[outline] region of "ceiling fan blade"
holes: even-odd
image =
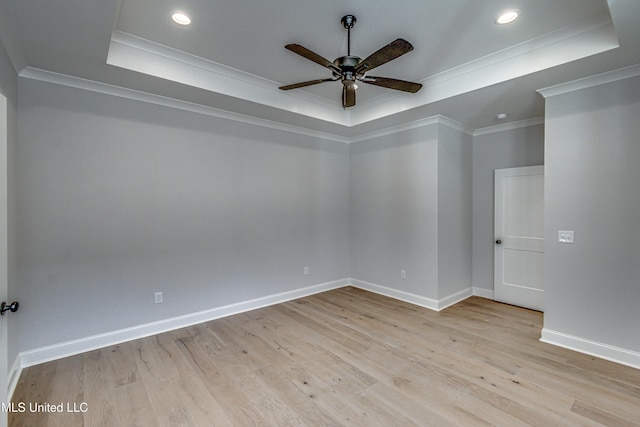
[[[348,83],[343,85],[343,94],[342,98],[343,104],[343,108],[351,107],[356,104],[356,89],[354,83]]]
[[[391,89],[414,93],[418,91],[422,88],[422,84],[401,80],[383,77],[367,76],[358,80],[364,83],[375,85]]]
[[[306,48],[298,44],[287,44],[285,48],[314,62],[327,68],[331,69],[331,70],[340,74],[341,72],[340,68],[328,60]]]
[[[401,56],[413,50],[413,46],[406,40],[399,38],[378,50],[360,62],[355,69],[357,73],[363,73]]]
[[[338,80],[336,79],[329,78],[325,79],[321,79],[303,82],[283,86],[279,87],[279,89],[284,90],[289,90],[304,87],[313,85],[325,82],[334,81]]]

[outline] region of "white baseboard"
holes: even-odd
[[[477,287],[473,287],[473,295],[476,296],[488,299],[494,300],[494,292],[495,291],[484,288]]]
[[[350,282],[352,286],[358,288],[389,297],[407,302],[433,310],[437,311],[438,302],[436,300],[410,293],[360,280],[352,278]]]
[[[638,369],[640,369],[640,353],[583,338],[544,328],[542,331],[540,341],[597,357]]]
[[[426,308],[436,311],[442,310],[471,296],[473,292],[471,288],[466,289],[441,299],[437,300],[399,290],[372,283],[352,278],[351,285],[358,288],[400,300]]]
[[[8,374],[8,396],[12,396],[23,368],[117,344],[177,329],[256,309],[339,288],[349,285],[400,300],[436,311],[442,310],[473,295],[477,295],[477,288],[468,288],[438,300],[379,285],[356,279],[346,278],[303,288],[276,294],[176,317],[91,336],[25,351],[18,354]]]
[[[473,292],[471,287],[459,291],[444,298],[439,299],[437,304],[438,306],[438,312],[446,308],[456,304],[472,296]]]
[[[22,369],[26,367],[125,342],[181,328],[264,307],[284,302],[349,285],[349,278],[338,280],[241,302],[154,322],[65,342],[22,352],[20,352],[10,374],[10,378],[16,383]],[[14,389],[10,389],[11,395]]]
[[[20,355],[17,355],[8,373],[8,384],[7,395],[10,401],[12,397],[23,369],[21,362]]]

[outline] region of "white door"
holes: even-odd
[[[494,235],[495,239],[494,298],[499,301],[536,310],[543,311],[543,289],[544,215],[544,166],[539,166],[495,170],[495,218]]]
[[[5,97],[0,94],[0,302],[6,301],[8,286],[8,247],[7,224],[7,123],[7,101]],[[2,403],[7,403],[7,395],[8,385],[7,381],[8,365],[7,340],[7,315],[0,316],[0,409],[2,409]],[[8,412],[0,410],[0,427],[7,426]]]

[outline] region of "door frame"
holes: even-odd
[[[8,300],[8,269],[9,265],[8,260],[8,208],[8,116],[7,99],[4,95],[0,94],[0,301],[4,301]],[[8,380],[8,315],[0,316],[0,404],[7,404],[9,387]],[[8,419],[8,411],[0,411],[0,427],[7,427]]]

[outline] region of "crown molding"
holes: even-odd
[[[277,89],[278,83],[154,42],[117,30],[113,31],[107,60],[108,64],[211,91],[345,126],[351,127],[468,92],[619,47],[614,28],[609,13],[603,12],[563,28],[484,56],[423,79],[423,89],[415,94],[403,94],[392,91],[371,99],[368,103],[346,111],[327,99],[304,91],[283,92]]]
[[[182,51],[117,30],[112,33],[107,60],[107,64],[222,94],[297,113],[345,126],[350,126],[350,112],[338,107],[335,103],[325,98],[302,91],[287,93],[278,89],[279,83]]]
[[[437,115],[355,136],[349,137],[305,128],[232,112],[216,108],[122,87],[35,68],[27,67],[20,72],[19,78],[35,80],[73,88],[152,104],[234,121],[267,128],[289,132],[330,141],[348,144],[364,141],[405,131],[435,124],[440,124],[469,135],[475,134],[473,129],[445,116]]]
[[[604,12],[558,30],[493,53],[421,80],[423,89],[410,97],[406,96],[399,97],[390,92],[371,99],[367,105],[360,106],[351,113],[351,126],[362,124],[392,114],[439,101],[543,70],[619,47],[614,28],[608,13]]]
[[[74,88],[152,104],[196,113],[276,130],[285,131],[335,142],[346,143],[350,142],[349,138],[335,134],[313,130],[301,127],[268,120],[189,102],[122,87],[80,78],[35,68],[27,67],[20,72],[19,77],[51,83]]]
[[[439,115],[440,119],[439,123],[446,126],[450,128],[469,135],[472,136],[474,135],[474,129],[470,127],[443,115]]]
[[[390,135],[405,131],[419,128],[436,124],[444,125],[452,129],[469,135],[473,135],[474,130],[465,125],[447,117],[442,115],[436,115],[406,123],[359,135],[350,138],[350,143],[356,143]]]
[[[477,129],[473,132],[473,136],[476,136],[490,134],[505,131],[531,126],[544,124],[544,117],[536,117],[534,118],[528,119],[506,123],[482,128]]]
[[[356,143],[436,124],[440,124],[471,136],[476,136],[542,124],[545,118],[539,117],[477,129],[474,129],[443,115],[436,115],[413,121],[350,137],[310,129],[232,112],[216,108],[140,91],[30,67],[26,67],[19,74],[20,78],[35,80],[108,95],[152,104],[234,121],[261,127],[293,133],[345,144]],[[633,76],[640,75],[640,64],[610,73],[605,81],[599,76],[594,76],[595,80],[601,82],[613,81]]]
[[[544,88],[537,90],[544,98],[548,98],[559,95],[580,90],[605,84],[630,78],[636,77],[640,75],[640,64],[636,64],[631,66],[580,79]]]
[[[350,138],[350,143],[356,143],[382,137],[401,132],[426,126],[438,124],[441,116],[435,115],[418,120],[398,125],[393,126],[378,130],[354,136]]]

